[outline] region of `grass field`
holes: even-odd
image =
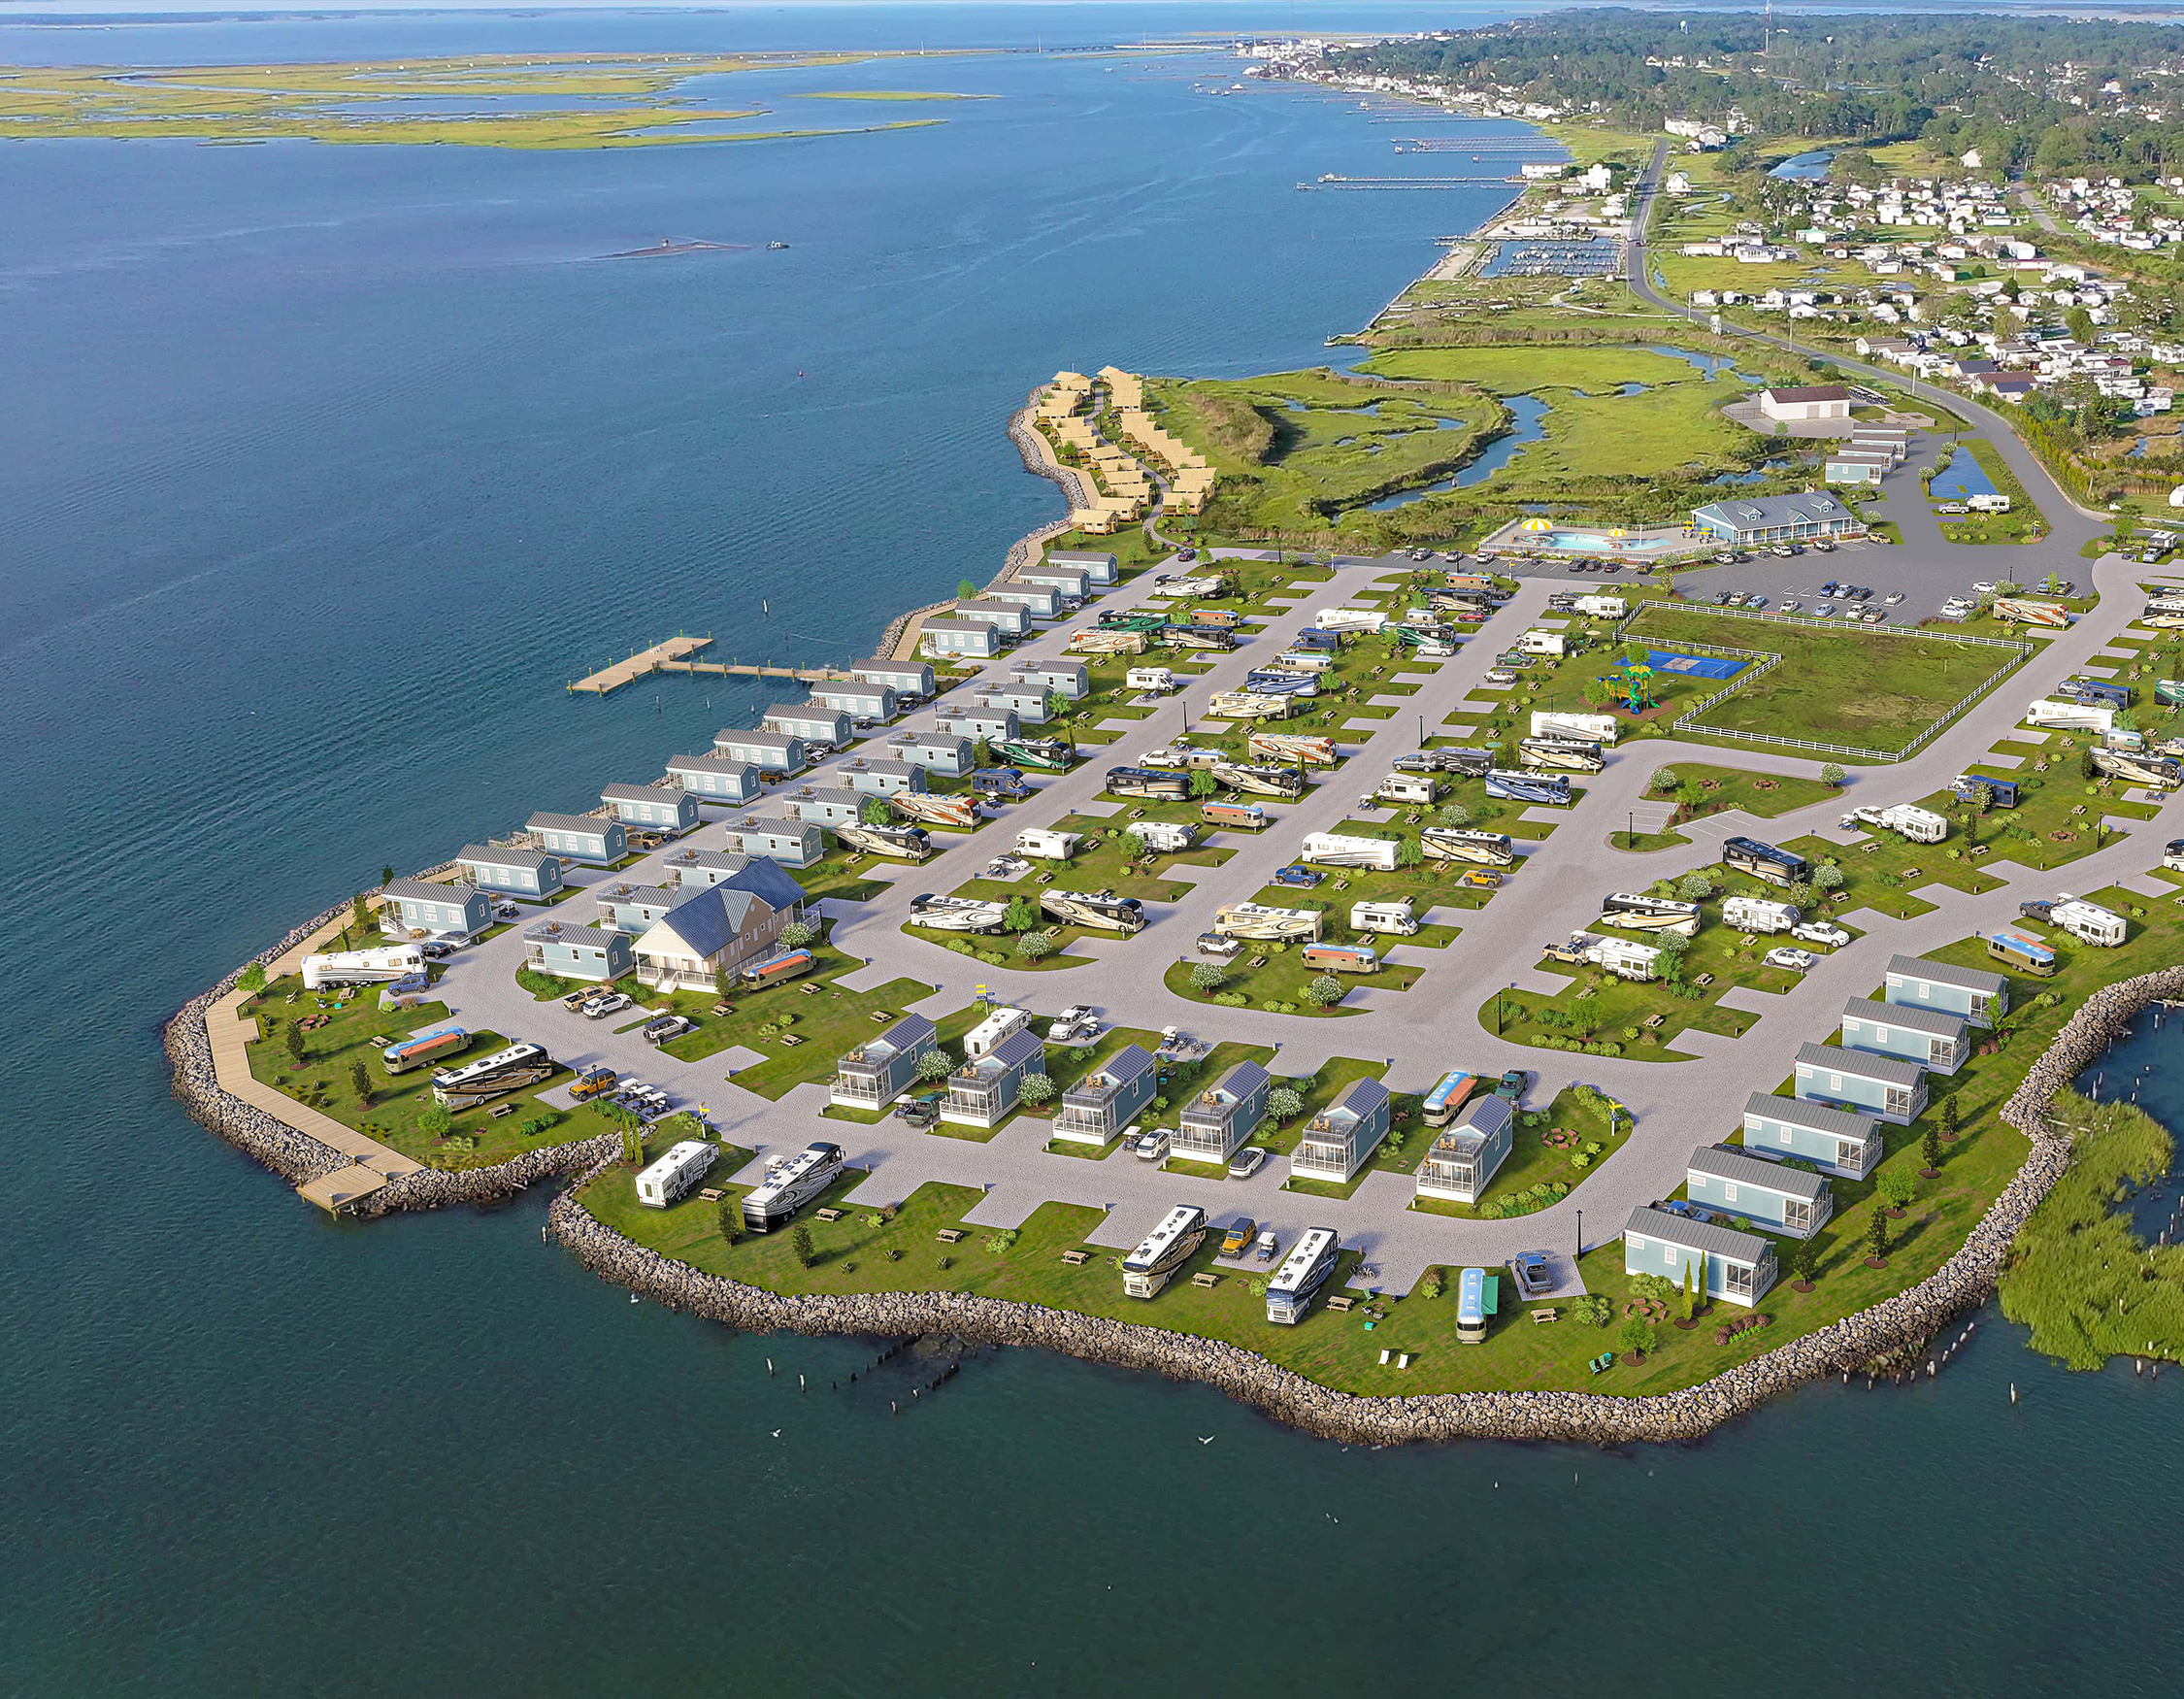
[[[1703,726],[1868,750],[1895,750],[1903,747],[1998,671],[2018,664],[2009,652],[1982,646],[1953,644],[1909,633],[1887,634],[1870,629],[1829,629],[1713,615],[1697,609],[1654,607],[1643,610],[1631,626],[1632,635],[1664,645],[1701,644],[1781,654],[1782,663],[1709,708]]]

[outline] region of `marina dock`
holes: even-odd
[[[691,658],[713,642],[710,634],[701,638],[679,635],[632,653],[567,685],[568,692],[606,695],[640,679],[659,673],[700,674],[791,680],[810,683],[847,680],[849,673],[831,668],[798,668],[748,663],[699,660]]]

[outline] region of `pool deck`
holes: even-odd
[[[1482,541],[1475,551],[1482,559],[1495,554],[1526,555],[1536,557],[1612,559],[1652,562],[1709,552],[1719,546],[1713,538],[1689,526],[1634,528],[1618,539],[1596,527],[1559,526],[1547,531],[1525,531],[1526,520],[1512,520]],[[1573,537],[1589,540],[1573,547],[1568,540]]]

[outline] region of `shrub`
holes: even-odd
[[[1303,1095],[1291,1086],[1275,1086],[1270,1091],[1267,1101],[1267,1112],[1278,1121],[1287,1121],[1303,1112],[1305,1105]]]
[[[1037,1107],[1049,1101],[1055,1096],[1057,1088],[1053,1081],[1042,1073],[1031,1073],[1024,1076],[1019,1088],[1019,1099],[1028,1106]]]
[[[1824,864],[1814,870],[1810,883],[1818,890],[1829,891],[1840,888],[1845,882],[1845,877],[1840,868],[1831,864]]]
[[[953,1071],[953,1062],[943,1048],[936,1046],[922,1053],[918,1058],[915,1070],[916,1078],[921,1081],[932,1082],[943,1079]]]
[[[1838,787],[1844,783],[1846,776],[1844,768],[1833,762],[1822,765],[1819,777],[1823,783]]]
[[[418,1114],[417,1120],[419,1131],[429,1138],[445,1138],[453,1128],[453,1116],[446,1107],[436,1103],[427,1106]]]
[[[1005,1229],[986,1235],[982,1242],[988,1250],[997,1254],[1004,1254],[1016,1243],[1019,1235],[1016,1229]]]
[[[1650,777],[1647,787],[1650,791],[1664,793],[1675,791],[1680,783],[1680,778],[1672,767],[1664,766],[1656,770]]]
[[[1702,901],[1713,894],[1715,887],[1712,879],[1703,871],[1694,871],[1684,876],[1677,887],[1681,900],[1692,902]]]
[[[1572,1302],[1569,1313],[1573,1320],[1585,1321],[1604,1328],[1612,1317],[1612,1305],[1603,1293],[1585,1293]]]
[[[1469,809],[1460,804],[1451,803],[1440,808],[1437,816],[1438,824],[1445,828],[1460,829],[1469,825],[1471,816]]]
[[[1909,1175],[1899,1171],[1881,1175],[1876,1185],[1877,1194],[1893,1209],[1906,1208],[1913,1200],[1917,1187]]]
[[[1037,961],[1053,951],[1053,935],[1045,930],[1023,933],[1016,941],[1015,948],[1018,954],[1028,961]]]
[[[263,963],[253,961],[246,966],[238,979],[238,986],[247,993],[255,993],[265,986],[267,976]]]
[[[1434,1266],[1426,1271],[1417,1287],[1417,1295],[1427,1299],[1438,1299],[1442,1296],[1444,1288],[1443,1275],[1439,1268]]]
[[[1341,982],[1330,975],[1321,975],[1311,981],[1305,993],[1307,1000],[1320,1007],[1332,1006],[1341,1000],[1344,988]]]
[[[1218,962],[1203,961],[1192,965],[1188,976],[1191,984],[1200,991],[1210,992],[1219,988],[1228,979],[1227,970]]]
[[[798,919],[783,927],[779,935],[779,944],[786,949],[803,949],[816,942],[820,935],[819,928],[809,920]]]

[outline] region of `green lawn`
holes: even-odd
[[[1487,1196],[1477,1205],[1434,1198],[1412,1198],[1413,1210],[1461,1219],[1506,1218],[1535,1212],[1561,1200],[1550,1188],[1561,1186],[1563,1196],[1576,1189],[1628,1143],[1633,1124],[1628,1116],[1608,1116],[1604,1099],[1565,1086],[1545,1111],[1526,1111],[1519,1116],[1511,1151],[1488,1183]],[[1409,1165],[1413,1170],[1428,1154],[1434,1135],[1422,1129]],[[1553,1138],[1557,1134],[1572,1135],[1575,1142],[1567,1144]]]
[[[1771,817],[1838,796],[1837,787],[1820,781],[1770,775],[1679,760],[1671,768],[1680,782],[1697,785],[1701,797],[1695,809],[1686,809],[1677,817],[1685,821],[1736,808],[1761,817]]]
[[[1999,515],[1977,514],[1939,520],[1939,530],[1945,539],[1955,543],[1984,545],[2020,545],[2044,541],[2051,527],[1994,445],[1983,438],[1967,438],[1958,445],[1957,451],[1967,453],[1987,476],[1997,492],[2011,498],[2010,512]]]
[[[841,1053],[885,1029],[872,1015],[882,1009],[897,1016],[933,992],[930,983],[899,978],[869,991],[851,991],[835,982],[863,963],[827,946],[821,949],[821,963],[814,975],[753,991],[738,988],[724,1016],[711,1013],[719,999],[711,991],[646,992],[646,1004],[671,1009],[700,1022],[698,1029],[670,1042],[664,1049],[682,1060],[699,1060],[736,1046],[761,1053],[763,1061],[742,1067],[733,1077],[737,1084],[775,1100],[798,1083],[831,1079]]]

